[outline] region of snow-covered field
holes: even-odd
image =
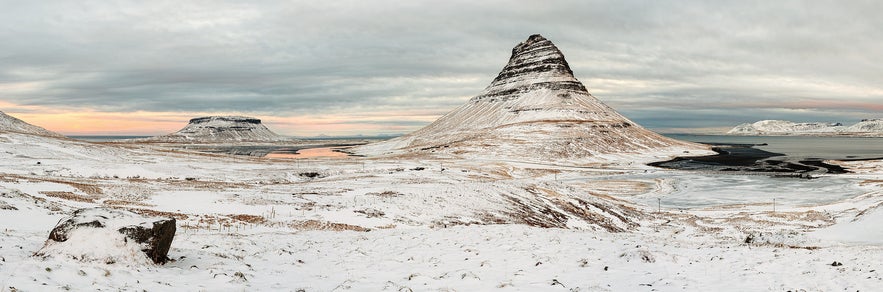
[[[361,158],[266,159],[180,152],[149,145],[104,145],[11,133],[0,133],[0,291],[92,290],[203,291],[277,290],[288,291],[481,291],[485,290],[570,291],[875,291],[883,284],[883,234],[878,229],[883,220],[883,162],[842,162],[858,172],[806,180],[753,175],[736,176],[657,169],[611,156],[621,162],[594,167],[497,160],[488,157],[458,160],[416,156],[407,159]],[[102,206],[178,218],[178,231],[168,256],[175,260],[165,265],[145,264],[141,261],[85,262],[61,256],[35,257],[55,223],[76,208]],[[652,153],[638,156],[634,161],[658,159]]]

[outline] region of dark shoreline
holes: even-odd
[[[318,148],[341,147],[349,147],[367,144],[364,142],[357,142],[355,143],[336,143],[314,144],[289,146],[271,145],[251,145],[211,146],[206,145],[192,146],[186,146],[181,148],[201,152],[221,154],[241,155],[259,157],[263,157],[271,153],[294,154],[298,154],[298,151],[306,149]],[[333,151],[350,154],[349,153],[335,149]]]
[[[763,145],[745,144],[704,143],[713,146],[712,150],[718,153],[714,155],[693,157],[677,157],[672,160],[649,163],[649,166],[671,169],[709,171],[714,171],[732,173],[764,173],[779,177],[789,177],[811,179],[813,174],[838,174],[849,173],[848,169],[835,165],[824,163],[824,159],[816,158],[809,158],[797,160],[790,159],[784,154],[765,151],[753,147]],[[873,160],[866,158],[861,159],[845,160],[846,161]]]

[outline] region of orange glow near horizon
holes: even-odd
[[[430,123],[444,113],[435,111],[387,112],[373,112],[348,115],[306,115],[291,117],[261,116],[252,114],[208,112],[101,112],[81,109],[64,111],[30,106],[20,106],[0,102],[0,108],[6,113],[29,123],[66,135],[139,135],[149,136],[167,134],[183,128],[191,118],[214,115],[239,115],[257,117],[271,130],[281,135],[298,136],[336,135],[383,134],[405,133],[415,130],[421,126],[399,126],[392,122],[403,120]]]

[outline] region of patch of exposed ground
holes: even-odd
[[[71,192],[63,191],[41,191],[39,193],[47,196],[67,200],[80,202],[93,203],[95,202],[93,198],[76,194]]]
[[[347,231],[352,231],[365,232],[370,229],[359,226],[347,224],[330,222],[326,221],[312,220],[306,220],[304,221],[295,221],[288,224],[289,227],[293,229],[306,231],[311,230]]]

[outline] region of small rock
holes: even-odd
[[[244,274],[238,271],[234,273],[234,277],[236,277],[242,280],[243,281],[247,281],[247,279]]]
[[[385,216],[385,212],[376,209],[370,208],[366,208],[368,209],[360,210],[356,210],[353,212],[366,215],[369,218],[377,218]]]
[[[321,176],[321,174],[317,172],[302,172],[304,173],[300,173],[299,176],[309,178],[317,178]]]
[[[85,260],[82,255],[84,249],[95,249],[92,253],[100,257],[107,255],[113,255],[114,251],[102,250],[111,247],[125,246],[129,240],[139,245],[142,252],[153,262],[162,264],[170,260],[167,256],[176,230],[176,222],[174,218],[164,218],[148,217],[130,212],[105,208],[87,208],[77,210],[70,216],[60,221],[50,233],[49,238],[43,248],[35,254],[39,256],[48,256],[57,253],[65,253],[68,249],[76,251],[71,256],[76,259]],[[107,229],[114,230],[123,235],[122,239],[123,243],[103,243],[99,241],[110,241],[119,240],[118,236],[112,236],[113,233],[107,233]],[[108,256],[103,259],[107,263],[117,262],[118,256]],[[94,235],[95,231],[90,230],[98,230],[97,234],[110,235],[106,238],[100,237],[94,238],[90,237],[86,238],[82,237]],[[81,236],[71,243],[71,236]],[[116,255],[125,255],[125,252],[121,252]]]
[[[565,288],[567,287],[556,279],[553,279],[551,283],[552,286],[559,285]]]

